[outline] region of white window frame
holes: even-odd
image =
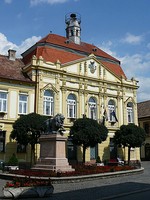
[[[115,116],[111,113],[115,112],[115,104],[114,100],[110,100],[109,99],[108,105],[108,121],[111,122],[116,122]],[[113,104],[109,104],[111,102],[109,101],[113,102]]]
[[[20,93],[19,96],[19,114],[27,114],[28,112],[28,94],[24,93]],[[20,99],[21,95],[23,97],[27,97],[24,99]]]
[[[8,98],[8,93],[5,91],[0,91],[0,112],[7,112],[7,108]],[[2,94],[7,96],[4,97],[1,97]]]
[[[44,115],[53,116],[54,114],[54,96],[53,91],[49,90],[45,90],[44,93],[43,109],[43,113]],[[49,92],[49,95],[45,95],[46,92]]]
[[[74,94],[69,94],[67,100],[67,117],[70,118],[76,118],[76,98]]]
[[[133,123],[134,122],[133,109],[133,103],[132,102],[128,102],[127,105],[127,119],[128,123]],[[131,107],[131,105],[132,105],[132,106]]]
[[[94,119],[96,120],[97,118],[97,106],[95,98],[91,97],[90,96],[88,104],[89,106],[89,118]]]

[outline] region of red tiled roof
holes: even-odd
[[[138,114],[138,118],[141,118],[150,117],[150,100],[148,101],[141,102],[137,104]]]
[[[38,47],[37,50],[36,55],[37,57],[41,56],[47,61],[53,62],[54,63],[58,60],[63,64],[69,62],[85,57],[86,56],[82,56],[69,52],[67,52],[65,51],[52,48],[44,47]]]
[[[57,35],[53,34],[49,34],[38,42],[33,47],[22,54],[23,58],[23,61],[25,64],[29,63],[33,55],[37,55],[36,56],[38,59],[40,55],[41,56],[43,57],[45,61],[49,61],[54,63],[58,60],[63,64],[80,59],[86,57],[92,53],[96,56],[98,60],[99,60],[113,73],[117,76],[126,78],[126,77],[120,65],[120,61],[114,58],[97,47],[93,45],[89,44],[83,42],[79,45],[72,42],[66,43],[67,38]],[[94,52],[93,49],[97,49]],[[108,61],[103,61],[105,59]]]
[[[97,47],[91,44],[90,44],[83,42],[82,41],[80,45],[76,44],[73,42],[69,41],[69,43],[65,41],[69,40],[65,37],[59,35],[53,34],[48,34],[47,36],[42,39],[38,42],[37,43],[37,44],[42,43],[48,43],[58,45],[62,47],[64,47],[75,50],[83,52],[90,54],[93,53],[97,56],[98,56],[111,59],[112,60],[120,62],[119,61],[115,58],[111,56]],[[95,49],[96,49],[96,51],[92,51]]]
[[[16,61],[9,60],[7,56],[1,55],[0,56],[0,78],[4,78],[8,79],[21,81],[28,82],[33,82],[28,78],[30,77],[25,77],[27,76],[23,74],[22,69],[24,65],[22,61],[19,59],[14,60]]]
[[[109,70],[115,74],[120,77],[123,76],[125,79],[126,77],[126,76],[123,71],[120,65],[115,64],[110,62],[101,61],[101,63],[105,65]]]

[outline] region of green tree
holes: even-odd
[[[128,147],[128,166],[130,163],[130,152],[131,148],[140,147],[141,147],[141,146],[145,140],[146,134],[143,128],[140,127],[134,124],[129,124],[127,125],[122,125],[120,128],[120,130],[117,130],[115,133],[114,139],[114,143],[120,146],[127,147]]]
[[[42,126],[42,125],[44,122],[48,117],[44,116],[34,113],[29,113],[31,114],[21,116],[17,119],[13,125],[13,129],[10,135],[11,138],[16,140],[19,144],[27,146],[29,143],[31,146],[31,166],[32,164],[32,158],[33,156],[33,161],[35,164],[35,143],[36,145],[41,134]]]
[[[96,120],[84,117],[76,120],[73,125],[70,129],[70,138],[71,138],[73,143],[76,145],[82,146],[83,150],[83,163],[85,163],[85,157],[86,149],[89,147],[94,147],[96,144],[101,143],[101,142],[106,140],[108,133],[108,129],[103,125],[98,123]]]

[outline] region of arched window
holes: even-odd
[[[67,100],[67,114],[68,118],[76,118],[76,98],[74,94],[69,94]]]
[[[113,122],[117,122],[118,120],[116,116],[116,111],[115,102],[113,100],[109,100],[108,105],[108,121]]]
[[[128,123],[133,123],[134,122],[133,113],[133,103],[132,102],[128,102],[127,105],[127,117]]]
[[[76,32],[76,36],[79,36],[79,30],[77,28]]]
[[[53,116],[54,114],[54,95],[52,91],[50,90],[45,90],[44,93],[44,98],[43,109],[44,115],[46,115]]]
[[[95,98],[91,97],[90,98],[88,103],[89,107],[89,118],[96,119],[97,111],[97,106]]]
[[[71,31],[71,36],[74,36],[74,32],[72,28]]]

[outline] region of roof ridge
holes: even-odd
[[[145,102],[150,102],[150,100],[145,100],[147,101],[138,102],[138,104],[147,103]]]

